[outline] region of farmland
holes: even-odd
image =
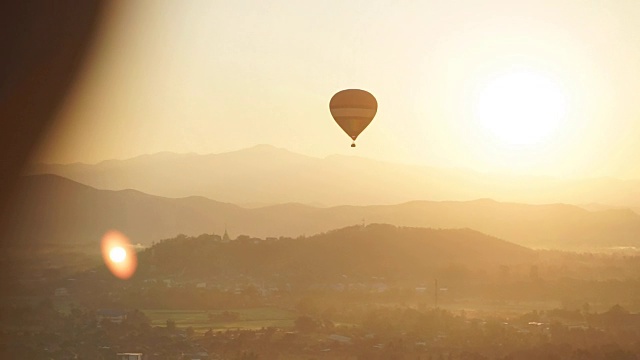
[[[210,311],[196,310],[168,310],[148,309],[142,311],[150,318],[152,326],[165,326],[168,320],[175,322],[176,327],[183,328],[191,327],[197,332],[202,332],[212,329],[257,329],[271,327],[286,328],[293,327],[294,320],[296,316],[296,312],[273,307],[257,307],[255,308],[235,309]],[[225,319],[222,315],[226,313],[236,315],[235,318]]]

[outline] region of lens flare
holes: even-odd
[[[114,262],[119,263],[123,262],[126,258],[126,250],[121,247],[115,247],[110,250],[109,255],[110,260]]]
[[[137,260],[135,252],[131,246],[128,238],[123,234],[117,231],[113,230],[108,232],[103,236],[101,244],[101,249],[104,262],[107,267],[113,275],[121,279],[128,279],[134,274],[137,266]]]

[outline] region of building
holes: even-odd
[[[56,288],[54,292],[54,296],[58,297],[62,297],[70,295],[67,289],[67,288],[62,287],[60,288]]]
[[[107,320],[116,323],[122,323],[127,317],[127,312],[122,310],[106,309],[101,309],[96,312],[98,324],[103,320]]]
[[[116,359],[119,360],[141,360],[145,359],[142,353],[117,353]]]

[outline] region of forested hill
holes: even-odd
[[[183,236],[159,242],[139,255],[139,277],[183,277],[188,279],[231,278],[241,275],[260,279],[276,276],[314,282],[329,281],[344,278],[368,279],[379,277],[413,280],[434,275],[439,269],[459,266],[469,269],[533,263],[537,256],[535,251],[468,229],[445,229],[407,228],[381,224],[372,224],[365,226],[352,226],[309,237],[271,239],[267,240],[245,237],[225,243],[213,236],[203,235],[196,238]]]

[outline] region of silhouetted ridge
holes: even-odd
[[[100,190],[54,175],[25,176],[20,192],[16,193],[17,200],[8,211],[8,218],[13,230],[8,236],[13,243],[28,242],[70,244],[97,244],[104,231],[116,228],[128,235],[134,243],[148,244],[163,238],[170,238],[180,234],[194,236],[204,233],[222,234],[226,227],[232,237],[244,234],[265,238],[269,237],[309,235],[361,223],[386,223],[400,226],[449,229],[454,228],[469,228],[524,246],[590,250],[597,247],[640,246],[640,216],[629,210],[619,209],[588,211],[578,207],[564,204],[536,205],[497,202],[493,200],[455,201],[415,201],[397,205],[318,207],[292,203],[249,209],[199,196],[168,198],[150,195],[134,190]]]
[[[467,269],[497,267],[501,265],[526,264],[534,262],[537,256],[535,251],[468,229],[452,229],[448,230],[398,227],[382,224],[373,224],[365,226],[351,226],[308,237],[272,239],[268,240],[246,237],[227,242],[210,235],[202,235],[196,238],[184,236],[159,242],[140,255],[142,276],[169,276],[179,273],[192,278],[204,278],[223,275],[227,277],[245,275],[259,278],[268,274],[282,274],[306,281],[329,281],[347,276],[352,278],[369,280],[373,277],[386,277],[390,279],[416,280],[436,273],[439,269],[459,266]]]

